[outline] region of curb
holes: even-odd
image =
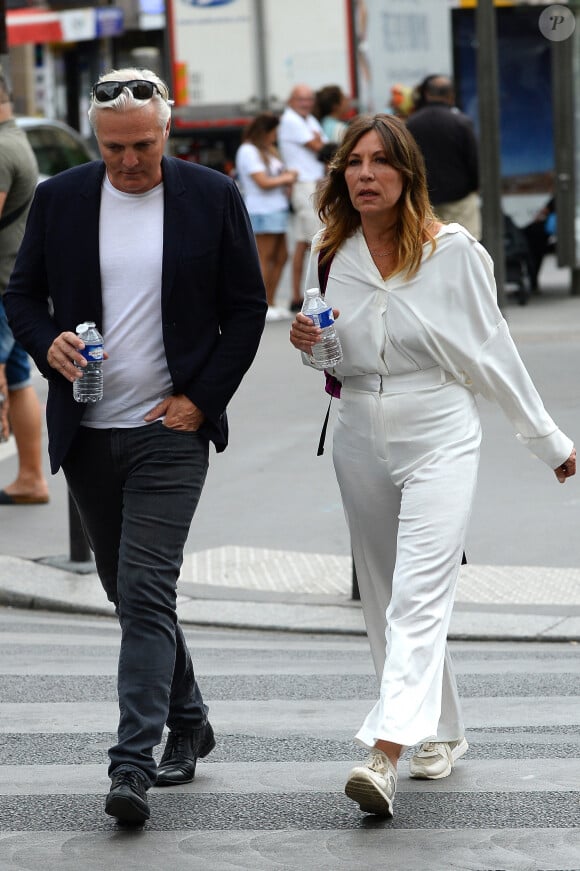
[[[281,632],[295,634],[324,635],[334,635],[354,637],[365,637],[366,633],[362,619],[362,612],[354,605],[353,610],[360,621],[360,625],[344,626],[334,622],[330,625],[324,620],[297,618],[296,613],[298,608],[322,613],[338,606],[344,612],[344,605],[314,605],[294,606],[290,605],[274,606],[289,611],[286,621],[273,619],[266,614],[260,616],[259,612],[270,608],[269,604],[250,602],[257,619],[253,621],[242,618],[206,616],[193,617],[179,612],[189,607],[195,607],[203,603],[215,613],[225,606],[223,600],[190,600],[178,606],[179,619],[183,626],[232,629],[259,632]],[[74,614],[98,617],[115,617],[114,606],[71,603],[63,599],[0,589],[0,606],[67,614]],[[570,643],[580,643],[580,632],[546,634],[546,631],[517,633],[500,631],[490,628],[486,633],[475,630],[469,631],[459,628],[449,631],[448,640],[453,642]],[[455,614],[455,620],[461,622],[461,614]],[[239,607],[240,602],[230,603]]]

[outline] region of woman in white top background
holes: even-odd
[[[276,144],[277,129],[279,125],[279,118],[275,114],[264,112],[254,118],[244,132],[241,145],[236,154],[236,167],[237,179],[246,204],[255,236],[268,302],[267,320],[276,320],[289,315],[285,308],[275,307],[275,296],[288,255],[286,236],[289,218],[289,190],[297,176],[297,171],[285,169],[279,156]]]
[[[348,524],[367,631],[380,687],[379,698],[355,737],[370,753],[367,761],[351,770],[345,792],[367,812],[391,817],[400,755],[406,746],[422,745],[410,760],[410,776],[434,780],[449,775],[456,760],[469,749],[446,639],[477,476],[481,432],[475,392],[499,404],[528,448],[551,468],[560,482],[575,474],[575,448],[549,416],[521,360],[497,303],[493,264],[483,246],[458,224],[443,225],[435,219],[428,198],[422,155],[403,121],[390,114],[355,118],[348,129],[322,186],[318,212],[325,227],[314,237],[306,287],[318,285],[319,255],[327,272],[327,296],[335,311],[344,356],[333,372],[342,383],[332,454]],[[308,353],[321,331],[300,313],[290,328],[292,345]]]
[[[329,142],[334,143],[340,143],[348,126],[347,120],[350,109],[350,101],[338,85],[327,85],[316,92],[315,113]]]

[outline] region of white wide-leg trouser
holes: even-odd
[[[405,375],[382,377],[376,375],[345,378],[334,435],[333,459],[347,519],[365,621],[375,667],[380,683],[380,696],[355,738],[369,749],[380,739],[407,746],[428,740],[451,741],[465,734],[460,705],[446,641],[466,532],[475,491],[481,434],[478,410],[472,394],[438,367]]]

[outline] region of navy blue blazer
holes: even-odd
[[[178,159],[163,157],[164,215],[161,305],[164,347],[175,394],[186,394],[207,416],[202,428],[220,452],[228,442],[226,407],[256,354],[263,328],[267,306],[253,232],[241,197],[233,181],[219,172]],[[56,472],[67,454],[81,420],[85,407],[73,400],[72,384],[48,365],[47,353],[51,344],[62,331],[74,331],[78,323],[91,319],[102,329],[102,301],[99,260],[99,218],[104,162],[97,161],[66,171],[39,185],[28,217],[26,231],[4,299],[11,328],[49,382],[47,420],[51,469]]]

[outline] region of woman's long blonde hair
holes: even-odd
[[[407,279],[412,277],[420,267],[425,241],[431,242],[431,254],[435,249],[434,229],[436,222],[428,196],[424,161],[418,145],[402,121],[391,114],[360,115],[352,121],[331,164],[328,175],[322,183],[318,199],[318,214],[325,227],[318,249],[323,251],[322,262],[331,258],[345,240],[354,234],[361,224],[360,214],[351,203],[345,178],[345,172],[350,154],[362,136],[371,131],[376,131],[382,144],[387,161],[401,173],[403,186],[395,230],[396,254],[393,272],[405,271]]]

